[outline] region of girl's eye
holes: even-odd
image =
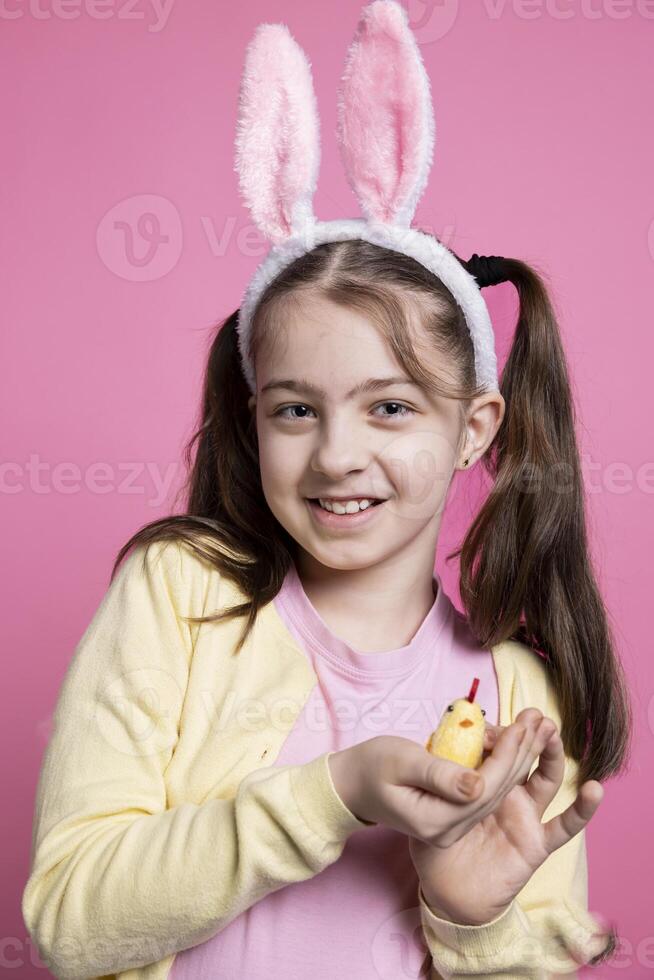
[[[300,403],[281,407],[274,414],[275,416],[288,419],[302,419],[310,416],[304,413],[309,413],[314,411],[307,406]],[[294,410],[300,410],[303,414],[293,415],[285,414]]]
[[[393,409],[389,414],[385,415],[385,417],[401,417],[414,414],[414,410],[408,406],[398,402],[389,401],[381,404],[376,408],[381,408],[389,406]]]

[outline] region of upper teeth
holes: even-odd
[[[331,501],[319,498],[319,503],[321,507],[336,514],[355,513],[360,510],[364,510],[372,504],[374,500],[367,499],[344,501]]]

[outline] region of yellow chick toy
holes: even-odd
[[[461,765],[475,769],[481,764],[483,756],[485,725],[484,721],[485,711],[474,700],[479,683],[479,678],[474,678],[469,695],[465,698],[459,698],[449,705],[443,714],[437,729],[432,734],[424,747],[433,755],[450,760]]]

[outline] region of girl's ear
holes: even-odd
[[[347,177],[366,219],[409,227],[419,199],[426,185],[432,161],[435,136],[435,124],[428,77],[404,7],[394,0],[375,0],[363,9],[354,39],[350,46],[338,96],[338,123],[337,136]]]
[[[505,402],[500,392],[495,391],[484,394],[475,399],[466,412],[465,425],[465,439],[461,448],[461,460],[475,456],[479,458],[485,453],[492,443],[504,417]],[[470,463],[462,468],[469,469]]]
[[[239,95],[235,166],[242,196],[255,224],[273,244],[278,244],[316,222],[311,201],[316,187],[320,156],[318,112],[309,62],[285,24],[260,24],[247,48]]]
[[[255,409],[256,405],[256,395],[254,394],[252,395],[251,395],[247,402],[248,408],[251,412]]]

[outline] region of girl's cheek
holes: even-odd
[[[425,432],[413,432],[399,434],[388,442],[378,457],[387,481],[391,481],[403,516],[419,520],[428,520],[440,506],[448,490],[455,462],[454,451],[449,441],[431,431]]]
[[[262,481],[272,489],[282,491],[296,484],[304,469],[303,456],[300,451],[299,440],[290,438],[273,431],[268,434],[264,432],[259,441],[259,459]]]

